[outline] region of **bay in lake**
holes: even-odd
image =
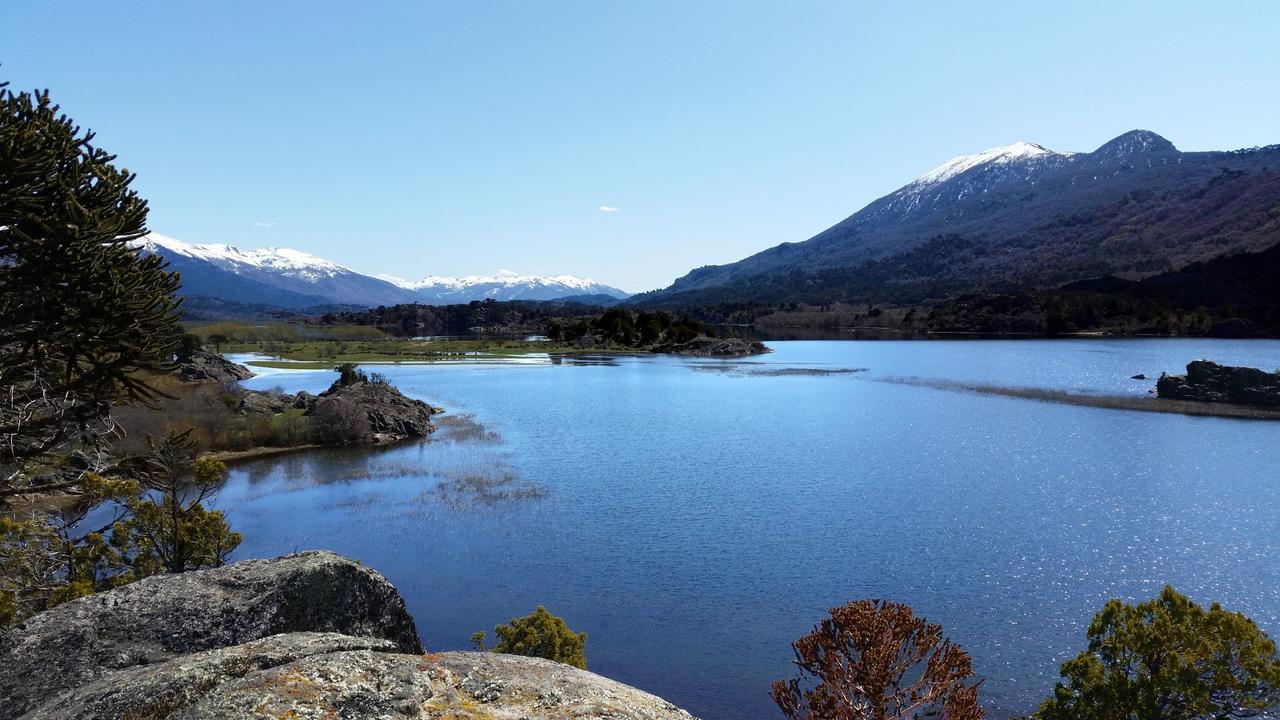
[[[327,547],[381,571],[400,589],[430,649],[466,649],[470,634],[544,605],[588,635],[589,669],[662,696],[709,720],[779,717],[767,694],[771,680],[791,675],[789,642],[810,630],[828,607],[868,596],[909,603],[973,655],[990,718],[1030,712],[1050,690],[1060,663],[1083,648],[1088,621],[1108,598],[1148,599],[1167,582],[1196,600],[1246,612],[1274,636],[1280,622],[1280,423],[1098,409],[891,382],[899,378],[1142,397],[1160,374],[1200,357],[1270,369],[1280,366],[1280,341],[1160,340],[776,342],[770,355],[738,361],[654,356],[379,367],[403,392],[448,409],[448,423],[428,441],[376,451],[321,451],[235,465],[217,503],[245,538],[236,559]],[[266,371],[245,385],[319,392],[333,381],[331,372]]]

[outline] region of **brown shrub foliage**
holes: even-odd
[[[786,716],[794,720],[911,720],[918,717],[937,717],[943,720],[980,720],[985,715],[977,702],[978,683],[967,684],[973,674],[970,656],[958,646],[942,638],[942,627],[915,616],[908,605],[863,599],[830,610],[830,617],[821,621],[814,631],[793,643],[799,675],[793,679],[775,681],[770,694]]]

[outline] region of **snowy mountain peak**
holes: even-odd
[[[446,290],[459,291],[491,285],[490,291],[484,294],[491,296],[499,295],[492,288],[516,288],[525,287],[558,288],[578,294],[602,293],[620,296],[626,296],[621,291],[599,284],[592,280],[567,274],[551,276],[523,275],[501,268],[497,274],[492,276],[472,275],[463,277],[429,276],[417,281],[410,281],[393,275],[379,275],[378,277],[401,288],[418,291]]]
[[[417,302],[439,304],[466,303],[475,300],[550,300],[581,295],[607,295],[614,298],[626,298],[626,291],[567,274],[547,277],[523,275],[504,269],[491,276],[444,277],[431,275],[414,282],[393,275],[366,276],[328,260],[290,248],[243,249],[223,244],[191,244],[153,232],[130,244],[142,251],[163,256],[174,270],[180,272],[187,292],[245,302],[260,302],[292,307],[305,307],[324,304],[391,304]]]
[[[328,260],[295,249],[270,247],[260,249],[244,250],[225,244],[191,244],[157,233],[151,233],[131,243],[135,247],[150,252],[165,255],[177,255],[209,262],[234,272],[239,272],[238,268],[253,268],[273,271],[312,282],[352,271]]]
[[[989,149],[979,153],[958,156],[918,178],[913,184],[920,185],[941,183],[979,166],[1006,164],[1027,159],[1057,154],[1040,145],[1020,141],[1013,144]]]

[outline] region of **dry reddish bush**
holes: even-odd
[[[985,716],[976,699],[979,683],[967,684],[973,674],[971,657],[958,646],[942,638],[942,627],[915,616],[908,605],[863,599],[834,609],[812,632],[793,643],[799,676],[774,682],[771,695],[787,717],[796,720],[910,720],[923,716],[949,720],[979,720]]]

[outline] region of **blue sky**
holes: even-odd
[[[577,274],[635,291],[662,286],[695,266],[732,261],[781,242],[805,239],[954,155],[1026,139],[1056,150],[1090,150],[1127,129],[1154,129],[1185,150],[1228,149],[1280,142],[1280,2],[699,2],[226,2],[10,2],[0,25],[0,75],[19,88],[44,87],[138,177],[136,188],[152,202],[151,229],[193,242],[296,247],[366,272],[418,276],[515,272]]]

